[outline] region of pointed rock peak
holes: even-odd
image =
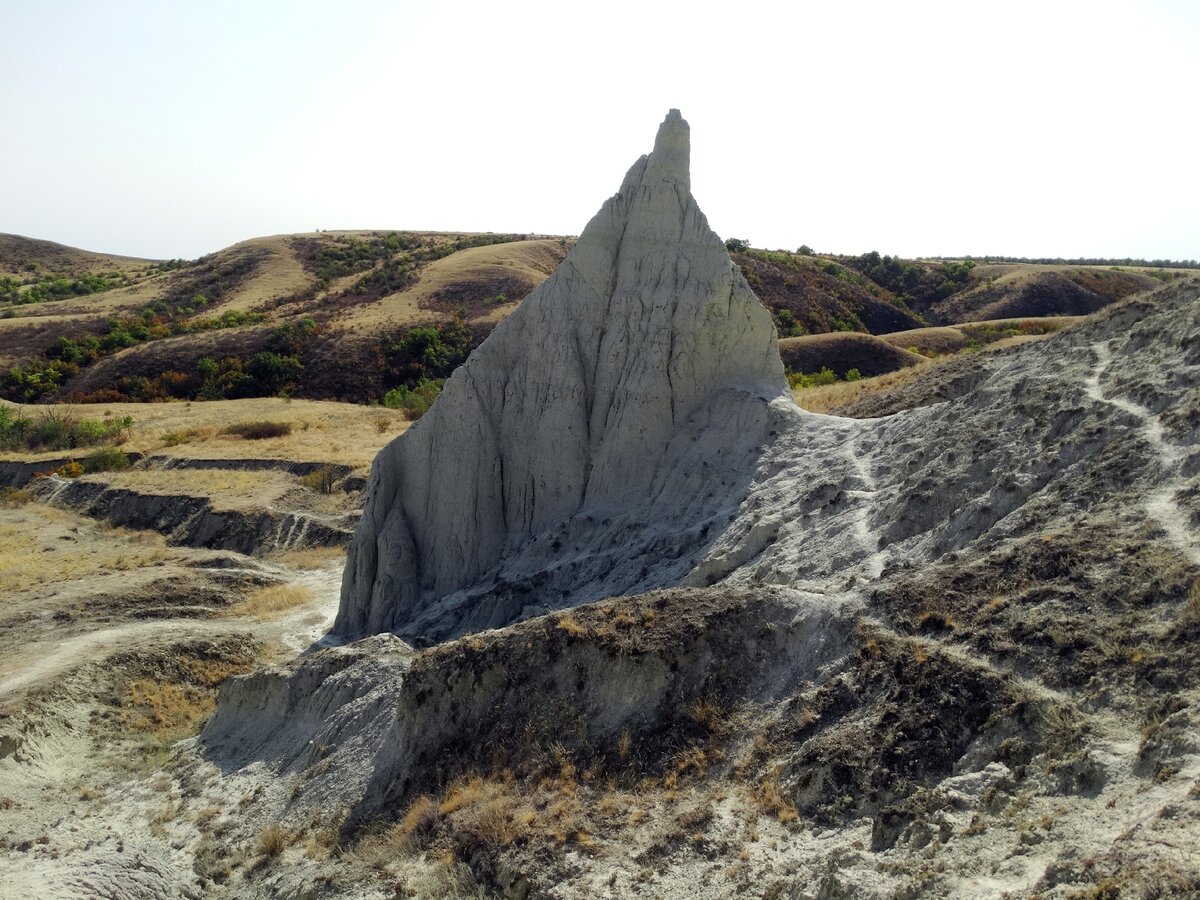
[[[689,180],[689,127],[677,110],[671,110],[658,132],[653,151],[632,165],[620,190],[603,204],[560,267],[491,333],[452,376],[429,413],[380,453],[373,468],[363,515],[348,555],[336,633],[347,636],[390,630],[414,640],[437,640],[606,596],[678,583],[707,546],[695,528],[738,508],[770,432],[769,404],[788,393],[771,314],[759,303],[691,195]]]
[[[656,137],[654,149],[649,158],[646,177],[677,182],[690,190],[690,128],[678,109],[671,109],[660,126]]]

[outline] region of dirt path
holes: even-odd
[[[143,649],[164,641],[176,642],[189,637],[248,632],[261,641],[275,643],[290,652],[301,652],[323,637],[332,624],[338,605],[342,567],[340,563],[320,570],[297,571],[277,566],[263,566],[267,571],[289,583],[307,587],[313,592],[312,600],[280,617],[261,622],[249,617],[139,621],[80,634],[58,641],[37,642],[27,646],[20,656],[9,661],[8,669],[18,672],[0,682],[0,702],[22,690],[61,675],[87,663],[101,660],[117,650]]]
[[[1089,398],[1113,407],[1135,418],[1138,422],[1138,431],[1157,456],[1163,471],[1173,477],[1145,496],[1142,505],[1148,517],[1161,527],[1171,541],[1195,565],[1200,566],[1200,537],[1191,530],[1187,513],[1179,507],[1174,498],[1178,491],[1187,485],[1181,474],[1186,455],[1183,449],[1168,440],[1162,423],[1152,411],[1127,398],[1107,394],[1100,382],[1114,357],[1108,341],[1100,341],[1090,346],[1096,362],[1091,373],[1083,383],[1084,391]]]

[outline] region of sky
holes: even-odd
[[[155,258],[193,258],[254,236],[326,229],[412,229],[577,234],[638,156],[650,150],[658,123],[675,106],[692,125],[692,190],[715,231],[762,247],[844,253],[1200,258],[1200,4],[1187,0],[1008,0],[1001,2],[753,2],[407,2],[375,0],[166,3],[156,0],[0,0],[6,51],[0,55],[0,230],[100,251]]]

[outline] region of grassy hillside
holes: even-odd
[[[213,400],[280,395],[368,403],[385,399],[419,413],[454,367],[564,259],[573,239],[541,235],[363,231],[343,231],[257,237],[193,261],[154,261],[111,256],[10,235],[0,235],[0,397],[19,402],[141,402],[170,399]],[[872,253],[849,257],[760,250],[732,240],[731,256],[774,317],[782,339],[836,333],[867,335],[925,334],[930,326],[1006,317],[1083,314],[1177,276],[1168,270],[936,260],[910,261]],[[912,363],[907,352],[937,353],[936,340],[891,338],[882,343],[860,339],[787,344],[789,368],[798,373],[856,369],[865,376]],[[952,336],[955,352],[973,337]]]
[[[976,266],[969,288],[936,302],[928,309],[927,319],[938,324],[1034,316],[1070,316],[1090,314],[1118,300],[1156,287],[1165,281],[1187,276],[1185,271],[1129,270],[1113,268],[1015,264],[997,264]]]
[[[570,245],[569,239],[521,235],[372,232],[322,232],[252,239],[190,263],[141,264],[137,277],[103,292],[0,305],[0,396],[26,403],[51,398],[84,403],[181,399],[216,399],[285,394],[374,402],[399,384],[444,377],[487,332],[558,265]]]

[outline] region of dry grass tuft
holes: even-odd
[[[33,497],[25,490],[9,487],[0,488],[0,509],[14,509],[25,505],[31,501]]]
[[[764,779],[754,795],[754,799],[759,807],[782,823],[792,822],[798,820],[799,814],[796,805],[786,794],[780,786],[780,770],[775,770]]]
[[[281,855],[292,841],[292,835],[290,831],[277,823],[271,823],[262,829],[258,836],[256,843],[257,854],[260,858],[269,859],[274,859]]]
[[[581,636],[586,634],[586,629],[577,619],[568,614],[560,616],[555,620],[556,627],[570,635],[575,636]]]
[[[1200,575],[1194,577],[1183,610],[1182,617],[1184,624],[1191,625],[1200,625]]]
[[[173,447],[188,443],[206,441],[217,433],[216,427],[191,427],[164,433],[161,438],[163,445],[167,447]]]
[[[167,744],[195,733],[215,708],[215,698],[212,692],[188,685],[158,682],[148,679],[134,679],[129,685],[119,720],[125,728],[134,732],[151,735],[161,743]]]
[[[255,617],[259,621],[266,621],[311,601],[313,597],[312,590],[308,586],[280,584],[263,587],[255,590],[242,601],[230,608],[230,613],[234,615]]]
[[[693,701],[689,706],[688,710],[690,717],[707,731],[714,734],[721,731],[725,723],[725,711],[720,702],[711,696],[706,695]]]
[[[346,552],[344,548],[332,547],[315,547],[281,552],[271,556],[271,561],[285,567],[302,570],[311,570],[322,569],[344,560]]]

